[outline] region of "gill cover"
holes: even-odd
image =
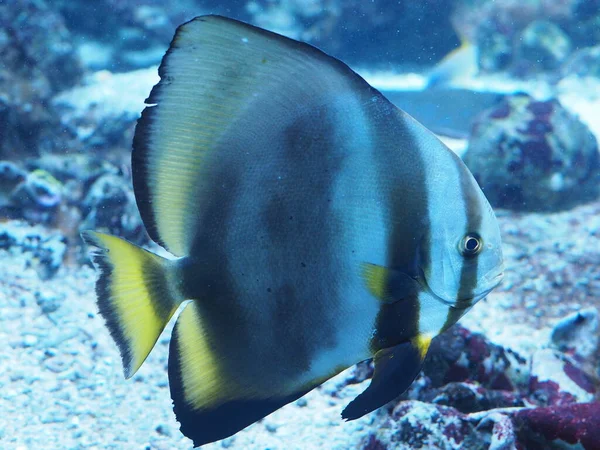
[[[499,283],[503,272],[500,230],[493,210],[465,164],[454,153],[448,152],[444,157],[453,162],[435,170],[444,171],[444,177],[439,177],[429,188],[429,196],[432,212],[429,216],[431,230],[428,239],[420,249],[421,270],[428,288],[441,302],[463,308],[471,305],[481,298]]]

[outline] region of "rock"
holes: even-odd
[[[492,427],[491,432],[490,444],[488,450],[512,450],[516,448],[516,436],[512,420],[507,415],[497,412],[491,412],[482,419],[476,428],[479,432],[487,428]]]
[[[516,354],[490,342],[482,334],[474,333],[459,325],[455,326],[434,339],[424,365],[422,375],[417,378],[400,398],[423,401],[439,405],[451,406],[461,413],[470,413],[498,408],[523,406],[526,398],[529,378],[528,361]],[[357,365],[350,373],[341,386],[363,382],[372,376],[372,363],[368,361]]]
[[[122,175],[122,171],[116,165],[122,161],[113,162],[108,160],[108,155],[103,155],[99,156],[92,154],[81,153],[79,154],[68,154],[64,155],[54,154],[48,154],[38,158],[28,160],[26,164],[28,171],[42,170],[50,174],[66,186],[62,195],[71,202],[80,202],[82,199],[82,192],[88,190],[94,182],[101,176],[107,174]],[[68,183],[76,181],[77,185],[68,185],[69,189],[66,189]]]
[[[361,383],[366,380],[372,378],[374,370],[374,366],[371,360],[370,360],[360,362],[354,366],[353,366],[349,376],[346,380],[346,384],[357,384]]]
[[[452,17],[452,21],[458,30],[477,46],[480,71],[491,73],[501,71],[510,72],[514,75],[525,78],[542,72],[555,75],[561,63],[569,56],[571,49],[579,49],[597,44],[600,37],[600,9],[596,1],[578,0],[505,0],[501,1],[458,2]]]
[[[505,70],[509,68],[513,58],[513,48],[510,36],[499,32],[496,27],[479,27],[475,40],[478,46],[478,63],[480,70],[484,73],[490,73]]]
[[[233,436],[224,439],[220,441],[221,445],[221,447],[225,448],[229,448],[232,447],[235,443],[235,436]]]
[[[41,216],[47,223],[61,230],[71,244],[80,243],[79,228],[83,216],[88,214],[90,210],[90,205],[85,203],[85,198],[96,181],[104,175],[122,176],[126,178],[128,172],[122,156],[110,155],[102,159],[94,155],[81,154],[63,155],[49,154],[39,158],[27,160],[27,168],[32,171],[30,176],[37,174],[44,174],[47,179],[52,181],[49,186],[57,186],[56,204],[49,208],[31,194],[27,194],[20,198],[16,198],[14,194],[10,205],[11,217],[29,219]],[[35,208],[31,204],[43,206]],[[26,190],[24,186],[20,190]]]
[[[66,0],[55,0],[57,8],[70,24],[71,33],[75,35],[78,48],[78,54],[86,67],[95,70],[101,70],[109,68],[122,72],[159,64],[177,26],[203,12],[209,11],[203,3],[201,9],[191,8],[189,4],[171,0],[163,2],[146,2],[141,4],[134,0],[99,0],[92,3],[86,2],[74,2]],[[225,13],[225,8],[221,7],[222,12]]]
[[[600,4],[598,1],[578,0],[574,0],[575,6],[572,13],[567,21],[563,24],[563,28],[567,30],[572,39],[575,48],[581,49],[596,45],[600,42]]]
[[[586,450],[598,450],[600,443],[600,403],[594,402],[592,403],[574,404],[542,408],[521,410],[513,415],[513,419],[521,448],[550,448],[561,443],[566,444],[574,445],[580,444],[579,448]]]
[[[43,314],[50,314],[57,311],[60,307],[65,299],[65,295],[63,294],[45,292],[41,291],[36,291],[35,296],[36,302],[40,308]]]
[[[562,66],[561,71],[562,76],[575,75],[581,77],[593,77],[600,78],[600,45],[576,50]]]
[[[428,356],[425,361],[423,369],[424,374],[431,379],[433,387],[439,387],[451,382],[458,382],[467,381],[476,382],[489,389],[512,390],[513,384],[507,374],[511,364],[503,348],[491,343],[481,334],[473,333],[460,325],[456,325],[433,340]]]
[[[420,448],[460,448],[494,450],[513,450],[517,448],[555,448],[551,445],[560,445],[560,441],[567,444],[580,444],[583,449],[597,450],[600,439],[599,430],[600,404],[596,402],[567,404],[558,406],[530,408],[503,408],[469,414],[464,414],[453,408],[415,401],[401,401],[394,408],[389,419],[385,420],[377,430],[377,434],[366,437],[362,444],[364,448],[384,449],[389,448],[405,449]]]
[[[0,158],[20,158],[24,155],[34,155],[43,150],[54,150],[65,146],[65,142],[70,142],[70,136],[64,133],[57,116],[48,102],[54,93],[77,82],[82,75],[82,70],[72,44],[73,40],[61,16],[43,1],[37,0],[14,0],[0,3],[0,54],[2,54],[2,65],[0,72]]]
[[[362,450],[387,450],[387,448],[375,435],[369,434],[363,441],[362,446]]]
[[[50,238],[41,242],[39,246],[32,251],[33,258],[31,263],[36,270],[39,276],[42,280],[46,280],[54,276],[61,266],[64,260],[67,248],[66,239],[61,236],[55,235]]]
[[[265,425],[265,429],[270,433],[276,433],[278,428],[278,425],[274,423],[266,421]]]
[[[541,349],[534,353],[532,358],[531,373],[529,388],[529,400],[540,406],[558,406],[580,402],[589,402],[595,398],[597,380],[582,370],[574,360],[551,349]]]
[[[23,346],[26,347],[32,347],[36,346],[39,340],[38,339],[35,335],[27,334],[23,336]]]
[[[562,107],[557,100],[537,101],[525,94],[505,97],[497,106],[485,111],[476,119],[472,129],[472,135],[464,159],[493,206],[524,211],[548,211],[563,210],[594,199],[598,196],[600,175],[600,160],[596,139],[587,126]]]
[[[460,448],[466,448],[476,450],[487,450],[488,446],[482,435],[476,431],[475,426],[469,421],[467,417],[453,408],[430,404],[417,401],[402,401],[394,409],[392,415],[393,420],[388,431],[386,431],[386,439],[382,439],[382,435],[378,436],[384,444],[389,443],[389,448],[398,448],[398,444],[404,444],[406,448],[439,448],[443,449]]]
[[[599,326],[599,317],[598,310],[592,307],[574,313],[564,318],[557,322],[552,331],[551,337],[552,343],[558,347],[562,352],[567,352],[576,354],[584,358],[589,358],[597,352],[600,343]]]
[[[57,209],[62,199],[62,184],[50,174],[42,170],[35,170],[27,175],[25,180],[16,187],[11,196],[11,204],[14,209],[20,212],[20,217],[34,223],[44,223],[48,224],[54,221]]]
[[[0,161],[0,216],[15,218],[18,216],[18,212],[16,212],[12,200],[15,191],[23,181],[24,182],[27,176],[27,172],[22,169],[17,165],[9,161]]]
[[[169,425],[164,424],[160,424],[156,427],[156,431],[159,435],[163,435],[168,437],[172,437],[173,433]]]
[[[486,389],[477,384],[461,382],[451,382],[437,389],[433,389],[421,396],[421,400],[428,401],[435,404],[450,406],[463,413],[470,413],[504,407],[509,407],[524,406],[524,403],[519,393],[508,391]]]
[[[136,122],[145,106],[144,101],[153,86],[159,81],[158,72],[155,66],[150,68],[119,74],[104,71],[98,72],[87,78],[85,86],[77,86],[58,95],[53,100],[53,105],[61,114],[61,121],[64,126],[88,147],[103,149],[114,147],[130,149]]]
[[[131,241],[140,243],[147,237],[136,205],[132,189],[123,178],[115,175],[108,174],[102,176],[95,181],[83,201],[83,212],[85,217],[80,226],[80,231],[91,229],[121,236]]]
[[[298,407],[303,408],[307,406],[308,405],[308,401],[303,397],[299,399],[294,403],[298,406]]]
[[[565,61],[570,54],[572,45],[570,39],[560,27],[550,21],[544,20],[537,20],[530,23],[522,32],[520,37],[517,42],[519,43],[517,50],[520,65],[527,64],[528,68],[534,68],[534,70],[545,71],[556,69]],[[527,74],[531,71],[527,69]]]
[[[33,0],[14,0],[0,5],[0,22],[9,40],[0,40],[6,47],[2,53],[8,57],[2,60],[7,65],[18,72],[30,75],[33,79],[40,77],[46,81],[55,89],[60,89],[73,84],[82,76],[82,70],[74,50],[72,37],[61,15],[47,5],[45,1]]]
[[[204,0],[200,9],[190,8],[187,3],[172,0],[141,5],[135,0],[99,0],[92,3],[58,0],[58,9],[67,20],[79,46],[79,54],[85,65],[96,70],[109,69],[123,72],[158,64],[178,25],[202,13],[221,14],[261,26],[316,45],[348,62],[366,65],[414,64],[425,65],[431,62],[429,58],[423,59],[418,51],[400,51],[400,47],[415,49],[426,48],[432,61],[439,60],[460,43],[449,21],[454,2],[445,0],[436,4],[436,9],[424,2],[405,2],[383,6],[375,3],[358,0],[334,1],[324,0],[275,2],[268,0],[231,0],[226,3],[214,0]],[[421,23],[427,23],[436,33],[424,34],[418,31]]]
[[[0,230],[0,250],[24,253],[29,256],[27,265],[34,268],[41,279],[45,280],[53,277],[62,265],[65,255],[67,247],[65,237],[55,232],[49,232],[40,227],[32,227],[28,226],[22,222],[13,221],[3,223],[3,227]]]

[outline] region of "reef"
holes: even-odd
[[[136,206],[129,173],[107,160],[81,155],[46,155],[45,157],[33,159],[23,164],[0,160],[0,214],[6,218],[21,220],[37,224],[43,224],[57,230],[72,249],[77,249],[80,242],[79,232],[89,228],[123,236],[134,242],[145,243],[148,239]],[[83,260],[87,260],[84,254],[78,254]]]
[[[552,78],[558,76],[568,64],[573,48],[582,51],[597,44],[599,36],[600,5],[597,1],[577,0],[556,1],[552,0],[508,0],[496,1],[486,0],[474,2],[466,0],[458,2],[453,17],[453,22],[458,31],[478,47],[478,66],[483,73],[491,73],[505,71],[516,77],[526,77],[543,74]]]
[[[64,134],[57,116],[49,105],[52,96],[57,92],[78,83],[83,75],[83,70],[75,51],[70,33],[62,16],[43,1],[25,0],[17,0],[0,4],[0,54],[2,54],[2,65],[0,69],[0,159],[16,159],[28,155],[36,156],[42,153],[64,148],[71,141],[70,136]]]
[[[390,403],[378,420],[384,424],[364,441],[363,449],[421,448],[467,448],[471,449],[550,448],[560,442],[571,444],[580,443],[585,450],[597,449],[600,440],[598,432],[600,405],[596,400],[599,373],[585,372],[582,361],[572,347],[567,355],[550,343],[529,356],[520,355],[517,351],[491,343],[484,336],[457,325],[436,339],[420,376],[399,401]],[[566,337],[590,332],[589,323],[597,319],[590,310],[585,314],[586,320],[578,319],[576,315],[557,324],[552,334],[555,343]],[[358,366],[346,380],[350,383],[358,382],[365,376],[365,366]],[[588,349],[586,340],[582,340],[578,348]],[[598,351],[597,341],[594,351]]]

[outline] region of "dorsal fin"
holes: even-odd
[[[178,256],[188,254],[201,223],[204,200],[211,187],[203,183],[212,153],[216,153],[220,142],[241,142],[252,152],[252,136],[239,124],[245,120],[264,121],[264,131],[279,124],[277,120],[312,102],[324,101],[324,93],[360,87],[354,91],[369,95],[381,95],[344,64],[313,47],[237,21],[218,16],[201,16],[179,27],[159,69],[160,81],[152,90],[136,129],[132,159],[133,181],[136,198],[143,220],[151,238]]]

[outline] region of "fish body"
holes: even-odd
[[[395,106],[341,62],[308,45],[222,16],[201,16],[179,27],[159,70],[161,81],[153,88],[136,129],[132,159],[133,185],[140,213],[151,238],[177,257],[166,260],[113,236],[87,231],[82,237],[98,249],[93,258],[101,273],[97,286],[98,306],[121,352],[127,378],[137,371],[180,304],[190,299],[176,321],[169,352],[169,381],[176,415],[183,433],[199,445],[225,438],[296,399],[349,366],[374,357],[375,373],[369,388],[348,405],[341,416],[350,421],[378,408],[402,393],[418,374],[432,338],[455,322],[500,282],[503,268],[499,229],[489,204],[465,165],[430,132]]]
[[[461,37],[461,45],[449,53],[437,64],[433,68],[427,75],[427,88],[441,87],[460,83],[470,79],[478,73],[478,48],[466,38]]]

